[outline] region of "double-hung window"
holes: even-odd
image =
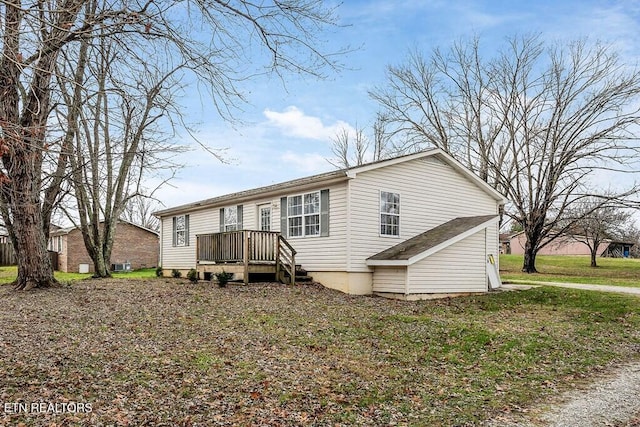
[[[229,207],[224,207],[224,231],[234,231],[238,229],[238,211],[237,206],[233,206]]]
[[[243,205],[238,205],[236,206],[232,206],[221,208],[219,212],[219,231],[222,232],[242,230],[243,228]]]
[[[397,193],[381,191],[380,194],[380,234],[383,236],[399,236],[400,216],[400,195]]]
[[[316,236],[320,236],[320,191],[313,192],[289,197],[287,202],[288,216],[288,220],[287,224],[288,230],[288,236],[293,237]]]
[[[173,217],[173,246],[188,246],[189,244],[188,236],[189,224],[189,215],[181,215]]]

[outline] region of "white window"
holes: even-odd
[[[238,229],[238,213],[237,206],[230,207],[224,207],[224,231],[234,231]]]
[[[53,236],[55,237],[50,237],[49,241],[48,250],[58,252],[62,252],[62,240],[61,236]]]
[[[287,217],[288,237],[320,236],[320,192],[313,192],[300,195],[288,197],[287,207],[288,219]]]
[[[263,231],[270,231],[271,229],[271,207],[269,206],[262,206],[259,208],[260,220],[260,230]]]
[[[400,210],[400,197],[398,193],[380,191],[380,234],[384,236],[399,236]]]
[[[186,246],[187,242],[187,217],[188,216],[184,215],[174,217],[174,246]]]

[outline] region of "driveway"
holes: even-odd
[[[604,292],[609,292],[635,295],[640,296],[640,288],[604,285],[599,285],[575,283],[553,282],[531,281],[516,280],[503,283],[503,289],[523,289],[523,287],[532,286],[552,286],[576,289],[588,290]]]
[[[556,404],[539,406],[537,415],[514,417],[510,419],[486,423],[491,427],[531,427],[543,425],[550,427],[571,427],[575,426],[588,427],[613,426],[626,427],[640,427],[640,401],[638,397],[640,393],[640,363],[634,362],[617,368],[603,377],[599,378],[585,390],[578,389],[565,393],[558,397]],[[542,285],[577,289],[628,294],[640,296],[640,288],[601,285],[555,282],[523,281],[519,280],[503,284],[503,290],[520,290]]]

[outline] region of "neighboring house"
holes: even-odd
[[[539,250],[538,255],[590,255],[590,250],[588,245],[583,242],[584,238],[569,235],[556,238]],[[630,256],[630,249],[633,245],[633,243],[622,242],[605,239],[598,247],[596,252],[599,256],[622,257],[626,258]],[[527,240],[524,232],[520,232],[511,236],[509,243],[511,254],[524,255],[524,248]]]
[[[111,258],[112,270],[149,268],[158,266],[159,252],[159,233],[123,220],[117,222]],[[54,227],[50,233],[48,250],[58,252],[58,270],[66,272],[94,272],[93,263],[86,250],[81,231],[78,227],[64,228]]]
[[[499,233],[500,253],[503,254],[511,254],[511,234],[502,233],[500,235]]]
[[[285,241],[295,249],[295,261],[317,281],[328,287],[352,294],[381,294],[387,296],[411,297],[435,293],[481,292],[488,290],[488,273],[496,279],[498,246],[498,211],[506,199],[443,151],[435,149],[209,199],[156,212],[161,221],[161,265],[167,275],[174,269],[185,272],[192,268],[209,275],[223,269],[243,274],[254,271],[246,265],[283,263],[274,259],[288,246],[277,242]],[[245,269],[233,269],[232,260],[245,263]]]

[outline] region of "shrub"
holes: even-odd
[[[199,279],[198,278],[198,272],[194,269],[193,268],[188,271],[187,276],[188,280],[192,283],[197,283]]]
[[[156,277],[162,277],[163,275],[163,271],[162,267],[158,266],[157,268],[156,266],[155,273]]]
[[[182,277],[182,273],[178,270],[177,269],[173,269],[172,272],[172,277],[174,278],[178,278]]]
[[[225,287],[229,280],[233,277],[233,273],[228,273],[223,270],[223,271],[219,273],[215,273],[216,278],[220,287]]]

